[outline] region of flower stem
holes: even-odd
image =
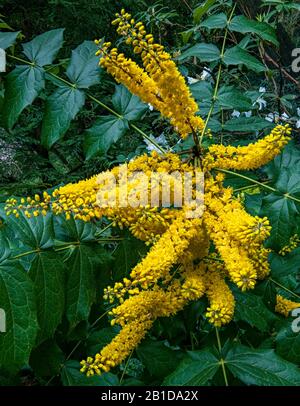
[[[219,331],[217,327],[215,329],[217,341],[218,347],[219,352],[221,357],[220,359],[220,363],[222,370],[225,383],[225,386],[229,386],[228,381],[225,365],[224,359],[222,357],[222,349],[221,342],[219,334]]]

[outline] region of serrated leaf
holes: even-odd
[[[213,44],[201,43],[197,44],[186,50],[179,56],[176,58],[180,61],[182,61],[190,57],[196,57],[200,59],[198,60],[205,62],[209,62],[216,61],[220,59],[220,51],[217,46]]]
[[[296,364],[300,364],[300,336],[299,332],[293,332],[292,327],[292,322],[289,321],[279,332],[276,337],[276,351],[280,356],[289,361]]]
[[[229,66],[230,65],[238,65],[242,64],[244,65],[249,69],[259,73],[260,72],[266,71],[266,69],[264,65],[256,58],[249,53],[249,52],[238,46],[233,46],[235,47],[229,48],[225,51],[224,58],[224,63]]]
[[[199,82],[190,85],[190,89],[194,98],[198,101],[209,100],[213,97],[212,96],[213,91],[212,86],[209,82],[203,81],[197,81]]]
[[[57,89],[47,100],[45,113],[42,124],[41,139],[42,145],[49,149],[56,142],[61,139],[68,129],[72,121],[83,106],[85,102],[85,96],[84,92],[78,89],[65,86]]]
[[[63,43],[63,35],[64,29],[55,29],[37,36],[31,41],[22,45],[24,53],[30,61],[40,66],[49,65],[52,63]]]
[[[6,319],[6,332],[0,332],[0,364],[3,369],[14,372],[28,362],[29,356],[34,344],[38,328],[36,313],[36,306],[33,285],[29,277],[21,266],[16,262],[8,262],[0,264],[0,308],[5,311]]]
[[[16,238],[16,241],[14,241],[15,247],[29,247],[34,250],[39,249],[46,249],[52,247],[53,245],[54,230],[53,229],[53,218],[51,214],[44,216],[33,217],[29,219],[21,212],[19,219],[12,216],[7,217],[6,222],[8,226],[13,232]]]
[[[300,385],[300,371],[297,366],[281,358],[275,354],[274,350],[260,349],[252,349],[236,343],[228,352],[225,359],[225,365],[231,372],[235,376],[247,385],[272,386],[296,386]]]
[[[217,100],[222,108],[225,109],[236,109],[240,111],[246,111],[251,109],[252,107],[252,103],[250,99],[241,92],[238,90],[233,86],[224,86],[220,88],[220,89],[217,96]]]
[[[179,362],[182,357],[182,351],[173,350],[160,341],[146,340],[139,345],[136,350],[138,356],[147,369],[151,376],[160,379],[171,373],[175,369]]]
[[[278,250],[285,245],[287,245],[290,237],[294,234],[294,232],[296,225],[295,219],[299,217],[299,211],[294,201],[291,200],[284,196],[272,193],[263,199],[262,214],[268,218],[272,227],[271,236],[268,241],[271,246],[275,249]]]
[[[104,373],[100,376],[96,375],[97,376],[88,377],[84,374],[79,371],[81,367],[79,361],[68,360],[64,365],[61,372],[61,376],[62,382],[64,386],[117,386],[119,383],[118,377],[110,373]]]
[[[283,149],[282,153],[276,156],[274,160],[264,167],[264,171],[267,173],[268,177],[275,181],[276,181],[282,171],[291,168],[298,168],[300,164],[300,151],[298,147],[294,141],[290,141],[287,146]]]
[[[231,21],[229,25],[230,30],[245,34],[248,33],[252,33],[256,34],[261,38],[272,43],[278,47],[279,43],[276,37],[276,33],[274,28],[269,24],[265,22],[261,22],[256,20],[251,20],[246,17],[242,15],[239,15],[234,17]]]
[[[202,27],[210,29],[222,28],[226,27],[227,23],[227,17],[225,13],[220,13],[218,14],[217,14],[210,16],[202,22],[201,21],[200,27]]]
[[[250,292],[242,292],[237,289],[234,289],[234,294],[236,302],[235,313],[235,318],[237,321],[241,320],[246,322],[252,326],[256,327],[259,331],[265,332],[270,331],[276,319],[276,317],[265,305],[262,298]]]
[[[35,256],[30,266],[29,275],[33,282],[37,304],[37,314],[40,330],[37,339],[39,343],[47,339],[53,337],[55,331],[62,319],[65,303],[65,271],[63,263],[58,254],[49,251],[45,251]]]
[[[224,127],[225,131],[233,131],[246,132],[251,133],[249,132],[264,130],[262,129],[273,127],[274,125],[268,121],[262,118],[258,117],[240,117],[238,118],[234,118],[229,120],[225,122]]]
[[[68,220],[64,217],[54,217],[54,225],[55,235],[56,239],[65,242],[65,243],[70,242],[78,241],[82,243],[85,242],[91,242],[95,241],[95,233],[97,229],[94,223],[88,222],[84,222],[80,220],[75,220],[73,216]]]
[[[112,97],[112,102],[117,112],[124,117],[127,121],[134,121],[140,119],[143,115],[148,109],[148,105],[142,102],[138,96],[132,94],[125,86],[121,85],[117,85],[115,91],[114,95]]]
[[[271,253],[270,256],[271,275],[272,279],[289,289],[293,291],[297,288],[300,275],[300,249],[298,248],[287,255],[281,256],[275,253]]]
[[[182,386],[202,386],[207,385],[212,379],[220,367],[220,362],[215,356],[209,349],[198,351],[189,351],[187,356],[183,359],[176,369],[168,376],[164,380],[163,384],[169,386],[175,385]]]
[[[44,71],[42,68],[25,65],[20,65],[7,75],[5,89],[5,97],[2,112],[3,121],[6,128],[11,129],[17,120],[22,111],[33,102],[45,86],[44,75]]]
[[[71,81],[76,84],[78,88],[88,88],[93,85],[100,83],[99,58],[95,54],[97,47],[94,42],[90,41],[85,41],[81,44],[74,50],[72,52],[70,63],[66,71],[66,74]]]
[[[275,185],[277,190],[281,191],[280,192],[289,194],[295,196],[299,195],[300,191],[300,172],[298,168],[296,167],[291,167],[288,169],[282,169],[277,180]]]
[[[92,304],[94,303],[96,296],[96,288],[94,270],[94,253],[93,249],[86,245],[79,245],[71,250],[70,254],[65,263],[67,270],[66,295],[66,316],[70,323],[71,328],[74,328],[79,322],[88,318]]]
[[[122,135],[124,135],[128,128],[128,124],[126,120],[110,115],[106,116],[103,116],[98,119],[92,127],[85,132],[86,136],[85,137],[84,148],[87,160],[97,155],[102,155],[106,153],[112,145],[113,143],[117,142]]]
[[[17,38],[20,32],[20,31],[16,32],[0,32],[0,48],[5,50],[6,49],[13,45]]]

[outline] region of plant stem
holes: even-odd
[[[222,369],[223,374],[225,383],[225,386],[229,386],[228,384],[228,380],[225,366],[224,359],[222,357],[222,348],[219,333],[219,331],[217,327],[215,328],[216,336],[217,340],[218,348],[221,358],[220,357],[220,362]]]
[[[282,285],[281,284],[270,277],[269,276],[269,280],[282,289],[299,299],[300,299],[300,296],[293,292],[289,289]]]
[[[212,101],[207,117],[205,121],[204,127],[201,133],[200,138],[200,147],[202,144],[203,138],[207,129],[208,123],[210,119],[214,109],[217,98],[221,76],[222,68],[222,64],[224,56],[227,37],[228,35],[228,26],[230,23],[234,13],[236,6],[236,4],[234,4],[227,22],[227,26],[225,31],[221,50],[220,57],[220,61],[214,89],[214,92],[212,97]]]
[[[287,193],[283,193],[275,188],[272,187],[267,185],[266,184],[253,179],[247,176],[240,174],[236,172],[219,168],[215,168],[215,170],[224,173],[234,175],[241,178],[245,179],[262,187],[268,190],[282,195],[286,198],[294,201],[300,203],[300,199],[297,198]]]
[[[121,384],[124,378],[126,372],[128,368],[129,362],[132,356],[133,352],[133,350],[132,350],[127,360],[123,371],[120,379],[120,384]]]

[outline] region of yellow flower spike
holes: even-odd
[[[285,316],[286,317],[288,317],[290,313],[293,309],[297,309],[300,308],[300,303],[294,302],[283,297],[284,296],[278,295],[276,297],[276,302],[275,311]]]

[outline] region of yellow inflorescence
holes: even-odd
[[[105,289],[104,300],[113,307],[110,313],[111,324],[121,326],[119,334],[93,358],[82,361],[82,371],[89,376],[107,371],[118,365],[129,355],[145,336],[157,318],[171,316],[183,309],[185,305],[206,295],[209,303],[205,316],[217,328],[230,322],[233,318],[235,301],[227,280],[235,284],[243,291],[254,288],[257,280],[265,278],[270,271],[268,260],[269,250],[263,246],[271,231],[268,219],[248,214],[240,201],[233,196],[233,190],[223,184],[225,175],[213,169],[253,169],[265,164],[276,156],[288,142],[291,131],[288,126],[279,125],[266,137],[245,147],[235,147],[219,145],[211,145],[207,151],[201,150],[200,164],[204,174],[204,212],[202,216],[188,217],[191,207],[184,202],[177,205],[184,183],[181,177],[173,177],[174,173],[181,175],[188,174],[192,176],[191,190],[195,198],[195,166],[183,162],[178,155],[169,152],[162,156],[155,152],[137,157],[130,162],[82,181],[60,187],[49,194],[18,200],[14,198],[6,202],[6,214],[18,217],[22,211],[27,217],[45,215],[50,211],[56,215],[64,214],[68,220],[72,217],[86,222],[91,221],[96,222],[103,217],[109,219],[113,226],[129,229],[134,236],[151,246],[147,254],[131,271],[129,276]],[[123,9],[114,22],[118,26],[117,30],[142,58],[144,69],[114,49],[110,49],[111,43],[102,44],[99,51],[101,63],[113,76],[145,101],[150,103],[168,117],[183,138],[190,132],[196,133],[203,128],[203,120],[196,115],[197,106],[175,64],[161,45],[156,44],[152,35],[147,34],[143,24],[135,22]],[[298,305],[278,295],[276,310],[285,315]],[[162,192],[170,188],[170,201],[167,208],[163,203]],[[153,194],[153,189],[148,182],[150,177],[160,188]],[[200,213],[199,201],[195,213]],[[156,203],[152,204],[153,196]]]
[[[288,317],[290,312],[294,309],[296,309],[300,308],[300,303],[289,300],[280,295],[277,295],[276,300],[276,304],[275,311],[285,316],[286,317]]]
[[[132,45],[134,52],[141,55],[144,69],[140,67],[130,59],[125,58],[124,54],[119,54],[116,48],[109,50],[111,44],[107,43],[101,44],[99,40],[95,41],[100,47],[98,53],[101,57],[100,61],[100,65],[113,75],[117,81],[123,83],[133,93],[137,95],[144,101],[151,104],[165,116],[170,119],[171,124],[175,127],[176,131],[184,138],[191,133],[196,133],[203,130],[204,126],[204,122],[202,118],[196,115],[198,109],[198,105],[192,97],[191,93],[176,65],[169,54],[165,51],[163,46],[154,42],[153,34],[147,34],[144,25],[140,22],[136,23],[129,13],[122,10],[120,14],[116,14],[116,18],[112,23],[118,25],[117,32],[126,38],[126,43]]]
[[[296,234],[292,236],[291,237],[288,244],[282,248],[279,252],[280,255],[284,256],[291,252],[299,246],[300,242],[300,237]]]

